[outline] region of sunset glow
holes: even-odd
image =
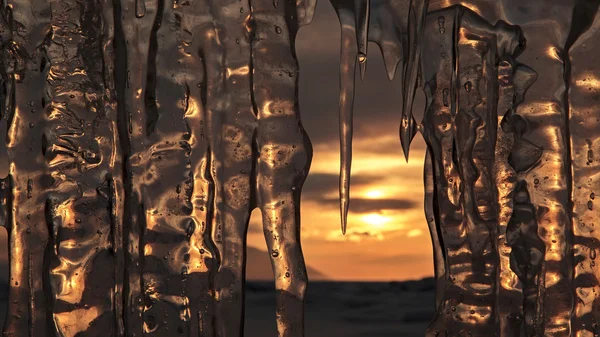
[[[381,198],[385,195],[383,191],[379,190],[370,190],[365,193],[365,197],[373,199],[375,199]]]
[[[313,154],[309,175],[302,189],[301,216],[302,248],[307,265],[332,279],[348,281],[358,280],[373,281],[405,280],[432,276],[433,265],[432,248],[423,209],[423,164],[425,156],[425,144],[419,133],[413,141],[409,163],[403,158],[398,132],[401,113],[401,79],[399,75],[392,83],[387,78],[385,68],[376,48],[369,48],[369,68],[364,79],[356,83],[353,148],[348,226],[346,234],[342,235],[340,227],[339,184],[340,154],[339,125],[339,29],[335,12],[327,6],[319,7],[313,23],[300,30],[296,46],[301,72],[299,90],[302,123],[311,139]],[[267,250],[259,211],[252,213],[248,244],[263,250]],[[417,96],[414,110],[416,120],[420,121],[419,111],[423,111],[424,99]],[[318,59],[313,56],[316,48],[322,53]],[[378,97],[376,102],[371,97]]]
[[[386,223],[387,223],[391,220],[389,218],[376,213],[373,213],[365,215],[362,218],[363,221],[375,228],[380,229],[384,228]]]

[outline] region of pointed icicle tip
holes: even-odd
[[[399,59],[392,61],[388,61],[386,58],[384,53],[384,63],[385,63],[388,80],[391,82],[393,81],[395,77],[396,71],[400,62],[400,59]],[[403,66],[402,64],[401,68],[401,70]]]
[[[408,29],[409,37],[408,42],[409,50],[407,63],[404,66],[402,123],[400,127],[400,137],[405,156],[408,162],[408,156],[410,144],[416,132],[416,124],[412,112],[415,94],[418,83],[420,63],[421,46],[423,31],[423,24],[427,12],[428,4],[428,0],[411,0],[409,7],[409,16]]]
[[[410,144],[401,139],[402,146],[403,152],[403,153],[407,164],[409,161],[409,154]]]
[[[343,158],[342,163],[340,174],[340,186],[339,192],[340,204],[341,226],[342,232],[345,236],[347,225],[347,221],[349,208],[350,198],[350,179],[351,157],[351,153],[347,150],[351,151],[351,144],[347,144],[350,145],[344,148],[347,151],[342,151]]]
[[[400,135],[400,139],[403,152],[406,161],[408,164],[409,156],[409,152],[410,146],[409,135],[407,134],[408,128],[403,127],[401,126],[399,131]]]
[[[359,61],[360,73],[361,80],[364,80],[364,78],[366,71],[367,59],[365,54],[361,53],[360,52],[358,57]]]
[[[403,119],[402,124],[399,129],[400,139],[404,155],[407,163],[409,160],[409,153],[410,145],[416,134],[418,130],[417,124],[413,116],[404,116]]]
[[[342,200],[340,204],[341,208],[341,230],[343,235],[347,234],[346,233],[347,227],[347,222],[348,214],[349,204],[348,200]]]
[[[391,82],[393,80],[398,66],[403,57],[405,46],[403,46],[405,31],[404,23],[398,22],[401,20],[394,20],[399,14],[395,6],[388,1],[374,1],[370,9],[368,40],[377,44],[382,55],[388,78]],[[403,64],[400,69],[404,69]]]

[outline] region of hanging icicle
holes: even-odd
[[[353,115],[356,63],[360,64],[361,77],[363,77],[366,70],[370,0],[356,0],[352,1],[338,0],[330,0],[338,16],[341,26],[340,83],[339,118],[340,130],[340,178],[339,187],[341,222],[342,233],[345,234],[347,226],[347,220],[349,207],[351,166],[352,156]]]
[[[426,17],[429,0],[410,0],[410,5],[408,15],[408,53],[407,51],[408,58],[403,73],[403,99],[402,116],[400,130],[400,138],[406,161],[408,161],[410,144],[416,134],[418,127],[412,112],[417,85],[420,66],[420,62],[425,18]]]

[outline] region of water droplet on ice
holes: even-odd
[[[358,55],[358,59],[359,63],[364,63],[366,61],[367,57],[364,53],[359,53]]]
[[[469,92],[472,90],[472,83],[469,81],[467,81],[464,86],[466,91]]]
[[[146,9],[145,0],[136,0],[135,3],[135,14],[137,18],[141,18],[145,16],[146,13]]]

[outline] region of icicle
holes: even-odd
[[[146,7],[145,0],[135,0],[135,13],[137,18],[141,18],[145,16],[146,12]]]
[[[205,137],[205,127],[212,133],[220,132],[220,128],[206,127],[207,120],[202,100],[212,92],[214,80],[221,85],[223,67],[213,61],[221,56],[220,47],[210,49],[218,38],[212,29],[212,17],[205,14],[210,9],[201,3],[194,3],[187,6],[159,4],[156,12],[157,18],[149,36],[149,50],[145,93],[146,99],[147,132],[144,138],[146,163],[142,188],[143,194],[142,199],[145,212],[143,280],[144,288],[143,326],[145,334],[159,336],[173,330],[180,334],[187,331],[210,333],[213,329],[214,313],[213,297],[211,290],[215,251],[209,236],[212,207],[212,181],[207,176],[207,163],[210,157],[208,143],[211,137]],[[163,38],[159,28],[169,30],[169,38]],[[213,112],[212,100],[207,106]],[[158,319],[162,314],[169,319]],[[238,4],[230,7],[240,10]]]
[[[180,180],[175,190],[174,202],[181,200],[190,207],[189,214],[180,218],[179,226],[183,228],[186,237],[176,249],[181,252],[178,254],[181,280],[186,283],[182,290],[186,297],[185,306],[189,309],[185,316],[188,323],[176,321],[174,325],[186,324],[191,332],[190,336],[215,336],[216,307],[214,301],[213,275],[217,269],[217,250],[211,236],[213,226],[214,198],[215,194],[211,168],[211,154],[208,134],[214,131],[208,124],[207,111],[209,107],[207,96],[212,93],[214,77],[221,79],[215,60],[222,57],[220,46],[215,46],[217,38],[213,23],[214,17],[205,14],[213,9],[204,2],[197,1],[188,6],[175,6],[166,21],[175,23],[177,17],[181,17],[181,26],[176,25],[177,45],[165,46],[160,55],[171,55],[174,50],[179,50],[178,59],[163,56],[163,62],[170,61],[162,74],[164,80],[170,77],[167,69],[176,69],[176,75],[171,83],[167,82],[158,92],[165,91],[158,97],[159,101],[169,101],[171,94],[168,90],[169,84],[179,86],[180,90],[177,99],[170,100],[174,107],[164,112],[178,110],[176,122],[180,119],[182,123],[178,129],[181,139],[179,143],[185,150],[186,163],[179,168]]]
[[[162,17],[156,17],[159,4],[162,0],[153,0],[151,15],[139,16],[139,12],[131,1],[121,0],[118,8],[122,11],[115,40],[120,41],[118,63],[120,74],[127,73],[126,78],[121,77],[118,88],[120,103],[123,107],[120,111],[120,134],[127,138],[122,140],[129,146],[125,147],[127,179],[125,185],[127,203],[124,212],[128,219],[123,226],[126,234],[124,268],[127,272],[124,281],[123,305],[124,309],[124,323],[127,334],[143,336],[145,328],[156,328],[156,324],[145,324],[147,320],[153,318],[143,314],[146,306],[145,293],[156,289],[148,286],[144,276],[148,249],[145,245],[148,213],[152,214],[151,204],[146,207],[145,185],[147,180],[155,180],[152,173],[147,171],[150,164],[149,152],[150,142],[147,138],[156,117],[156,107],[153,86],[156,82],[154,67],[150,67],[156,59],[157,42],[152,37],[156,37],[157,23],[162,22]]]
[[[219,266],[214,276],[215,306],[215,332],[217,336],[237,336],[243,329],[243,312],[244,270],[246,235],[250,212],[254,206],[251,199],[252,192],[253,164],[257,161],[253,143],[256,125],[256,117],[252,102],[252,59],[251,40],[256,37],[255,22],[253,18],[253,2],[233,0],[221,1],[210,1],[215,21],[215,34],[205,46],[204,53],[206,68],[206,106],[208,138],[210,147],[210,178],[214,186],[212,210],[212,238],[218,253]],[[288,3],[265,1],[264,5],[270,8],[285,8]],[[270,28],[274,34],[282,29],[279,23],[272,22]],[[239,13],[232,19],[231,12]]]
[[[298,64],[293,51],[289,47],[297,32],[297,21],[288,15],[293,4],[282,2],[277,10],[263,1],[252,1],[252,14],[254,18],[256,38],[252,42],[252,92],[258,119],[256,138],[258,157],[256,168],[257,201],[262,213],[263,227],[275,278],[277,308],[276,312],[278,337],[304,337],[304,298],[308,280],[300,240],[300,192],[308,171],[312,157],[312,147],[306,133],[301,124],[298,108]]]
[[[209,150],[205,165],[204,175],[207,184],[209,201],[205,202],[207,208],[207,224],[211,240],[215,247],[214,258],[216,265],[212,291],[214,298],[213,326],[215,336],[237,336],[241,330],[241,308],[243,304],[239,291],[241,280],[228,270],[225,255],[223,232],[224,195],[222,186],[223,180],[223,150],[221,144],[223,140],[222,134],[223,129],[222,124],[228,100],[227,89],[224,84],[227,69],[225,52],[225,48],[220,41],[245,41],[236,36],[242,36],[239,22],[226,20],[221,23],[221,19],[227,10],[238,10],[244,8],[245,13],[249,13],[247,4],[240,8],[238,1],[208,1],[209,13],[214,13],[211,18],[213,22],[205,34],[206,40],[202,45],[201,59],[204,64],[205,88],[203,93],[205,97],[206,134]],[[205,317],[199,311],[198,326],[202,328],[210,327],[210,317]],[[237,244],[239,238],[233,237],[233,245]],[[246,18],[248,14],[243,14],[240,18]],[[228,288],[235,288],[231,292]]]
[[[110,0],[101,0],[100,4],[102,9],[102,37],[102,53],[103,67],[113,71],[104,71],[102,80],[105,88],[104,107],[110,121],[110,144],[111,148],[106,148],[106,154],[111,172],[105,176],[108,205],[109,229],[109,236],[113,239],[110,243],[114,257],[113,264],[113,271],[114,283],[112,291],[113,298],[111,310],[114,316],[115,337],[124,337],[125,331],[123,294],[124,284],[124,234],[123,227],[124,223],[125,195],[123,172],[124,167],[123,158],[123,139],[120,139],[118,121],[118,107],[115,74],[116,53],[115,40],[115,13],[114,2]]]
[[[3,49],[4,57],[0,69],[6,90],[6,95],[3,107],[4,118],[8,123],[6,137],[7,162],[9,163],[9,179],[11,183],[11,197],[7,228],[9,240],[9,257],[10,263],[9,278],[8,308],[3,332],[5,336],[47,336],[47,328],[52,325],[48,309],[53,307],[44,281],[47,277],[47,265],[44,256],[48,253],[49,235],[43,206],[47,198],[48,184],[48,172],[43,156],[43,133],[46,127],[46,115],[42,112],[41,99],[45,93],[46,79],[45,74],[37,70],[43,58],[42,51],[49,43],[47,35],[51,24],[51,13],[50,2],[42,0],[7,0],[1,10]]]
[[[370,15],[370,4],[371,0],[354,0],[354,14],[355,18],[356,40],[358,44],[358,59],[360,70],[361,79],[363,79],[366,72],[368,49],[368,35]]]
[[[410,144],[416,133],[417,129],[417,125],[412,114],[413,102],[417,84],[420,65],[424,23],[427,12],[428,4],[429,0],[410,0],[409,16],[408,23],[408,45],[409,49],[407,62],[405,66],[403,80],[403,102],[402,119],[400,129],[400,138],[406,159],[408,162]]]
[[[498,235],[496,240],[499,258],[498,273],[499,282],[497,296],[497,309],[499,314],[500,336],[505,337],[518,336],[522,330],[523,304],[522,283],[511,268],[511,248],[506,241],[506,229],[513,212],[513,193],[517,174],[508,162],[509,155],[514,142],[514,134],[508,130],[498,126],[496,144],[495,148],[494,177],[495,183],[498,189],[497,195],[498,205]],[[514,69],[510,62],[504,60],[499,63],[498,70],[498,101],[497,110],[499,119],[504,120],[511,112],[514,107],[515,87],[513,83]]]
[[[434,169],[431,157],[431,153],[429,148],[426,153],[424,168],[424,177],[425,197],[424,202],[425,214],[432,241],[434,261],[434,273],[436,281],[436,308],[440,307],[444,297],[445,282],[447,276],[445,262],[445,249],[443,245],[442,239],[438,231],[440,228],[437,218],[439,215],[435,207],[436,186],[435,184]]]
[[[340,157],[341,161],[340,174],[340,207],[342,234],[346,232],[350,193],[350,184],[352,153],[353,113],[355,82],[356,60],[360,64],[361,76],[363,78],[366,68],[370,4],[370,0],[356,0],[352,3],[341,0],[330,0],[338,16],[342,29],[340,63],[340,101],[339,105],[340,127]]]
[[[388,0],[372,0],[371,7],[369,25],[369,41],[375,42],[379,47],[383,56],[388,78],[390,81],[394,78],[398,65],[403,59],[403,52],[406,48],[405,44],[406,26],[405,9],[396,2]],[[403,69],[403,65],[399,68]]]
[[[510,82],[510,74],[506,75],[506,67],[496,67],[503,59],[514,57],[512,49],[504,49],[488,41],[504,41],[507,46],[520,46],[520,28],[501,22],[493,25],[480,18],[474,11],[462,6],[454,6],[429,13],[427,18],[426,33],[423,45],[427,46],[428,53],[423,55],[424,87],[427,98],[427,109],[423,120],[422,133],[431,151],[437,189],[437,201],[434,205],[439,213],[441,237],[445,251],[447,280],[451,280],[442,293],[443,297],[438,308],[438,313],[428,329],[427,336],[434,336],[441,331],[447,331],[448,336],[468,331],[475,335],[489,335],[498,331],[498,324],[506,320],[498,317],[496,296],[498,267],[497,234],[498,219],[495,168],[498,163],[493,155],[497,149],[496,141],[498,120],[497,108],[512,109],[512,92],[510,88],[499,97],[497,92],[481,89],[496,87],[501,76],[501,87]],[[510,149],[503,149],[502,154],[506,163]],[[482,52],[493,49],[496,53]],[[511,191],[502,191],[503,196]],[[503,214],[505,223],[508,215]]]
[[[340,180],[339,184],[340,202],[341,224],[342,233],[346,233],[348,208],[349,208],[350,184],[352,153],[353,113],[354,94],[355,88],[356,56],[360,49],[356,42],[359,35],[357,32],[357,15],[354,8],[358,7],[342,0],[332,0],[332,4],[337,12],[341,27],[340,82],[339,116],[340,132]]]
[[[536,218],[536,210],[531,201],[526,182],[522,180],[517,183],[514,193],[514,210],[511,218],[506,228],[506,244],[512,248],[510,255],[511,263],[511,269],[519,278],[523,284],[523,311],[526,335],[534,336],[543,334],[538,325],[544,318],[539,316],[539,308],[536,308],[539,297],[540,285],[541,280],[539,279],[542,265],[545,253],[545,245],[538,235],[538,226]]]
[[[565,53],[569,67],[565,67],[565,71],[571,76],[565,77],[567,86],[566,122],[570,137],[565,140],[566,146],[570,146],[570,156],[566,157],[565,166],[571,166],[572,184],[570,194],[572,205],[572,212],[571,216],[573,241],[573,257],[576,262],[573,267],[574,305],[571,318],[572,336],[593,336],[598,334],[598,322],[600,318],[600,260],[596,257],[600,249],[600,233],[596,227],[598,224],[599,206],[597,198],[600,190],[600,159],[600,122],[597,116],[598,80],[600,76],[600,69],[596,63],[590,63],[591,59],[600,53],[600,46],[596,43],[600,29],[600,14],[598,1],[591,2],[579,1],[576,6],[573,15],[572,29]]]
[[[102,2],[88,2],[81,4],[71,0],[61,2],[51,2],[51,22],[54,27],[63,27],[60,34],[49,34],[45,56],[48,60],[47,67],[42,73],[46,78],[43,95],[48,98],[46,113],[47,119],[43,132],[43,148],[45,163],[49,171],[48,182],[36,187],[49,189],[45,204],[45,216],[54,250],[47,249],[44,258],[51,267],[45,271],[49,282],[54,285],[47,296],[53,299],[51,314],[57,335],[97,334],[104,328],[92,323],[106,320],[116,327],[122,327],[121,317],[115,317],[115,311],[121,313],[121,297],[113,299],[118,305],[105,299],[119,287],[120,261],[114,259],[113,252],[123,243],[114,239],[122,233],[113,211],[119,211],[114,196],[123,192],[112,189],[112,175],[120,175],[120,147],[117,123],[117,114],[113,81],[114,72],[102,69],[112,69],[114,55],[112,49],[114,12],[111,7]],[[79,50],[90,49],[101,51],[96,62],[85,63],[86,52],[69,54],[68,50]],[[91,288],[98,289],[93,295],[87,291]],[[52,49],[58,44],[65,48]],[[96,27],[91,21],[102,23]],[[68,10],[72,17],[63,15]]]

